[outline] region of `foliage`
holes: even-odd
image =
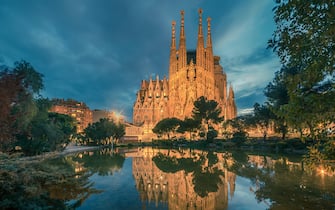
[[[280,72],[276,72],[275,77],[272,82],[269,83],[265,89],[264,93],[268,100],[267,105],[271,112],[273,112],[274,116],[274,120],[276,132],[278,132],[282,134],[282,139],[285,139],[286,135],[288,131],[287,120],[283,114],[281,114],[281,107],[288,103],[289,101],[289,97],[287,88],[285,84],[283,76]]]
[[[217,192],[219,186],[218,185],[222,183],[221,176],[223,176],[223,172],[216,166],[218,159],[217,155],[212,152],[208,152],[206,156],[202,155],[199,157],[195,156],[187,158],[176,158],[175,156],[171,156],[159,153],[152,159],[156,165],[159,169],[166,173],[175,173],[182,170],[186,173],[192,173],[192,181],[194,185],[194,190],[198,195],[202,197],[206,197],[210,192]],[[208,159],[208,166],[205,167],[205,164]]]
[[[167,135],[168,139],[170,139],[170,134],[176,132],[181,123],[181,122],[179,119],[175,118],[165,118],[157,123],[156,125],[152,130],[155,134],[160,135]]]
[[[248,127],[249,129],[250,123],[252,116],[250,115],[243,115],[245,116],[240,116],[233,119],[228,120],[227,119],[226,124],[232,128],[233,132],[233,133],[238,132],[245,132]]]
[[[264,105],[261,105],[257,103],[255,103],[254,106],[254,115],[250,118],[252,126],[261,128],[263,132],[264,140],[265,140],[267,136],[267,132],[269,128],[275,117],[273,113],[268,106]]]
[[[182,133],[187,132],[189,132],[190,138],[192,141],[192,133],[197,132],[200,128],[201,125],[200,122],[192,118],[185,118],[182,122],[181,120],[180,126],[177,131],[178,132]]]
[[[251,115],[246,115],[244,116],[240,116],[238,117],[227,121],[226,124],[232,128],[232,135],[231,139],[237,146],[241,146],[248,138],[248,134],[246,131],[246,129],[250,127],[251,124],[253,124],[253,116]]]
[[[238,131],[234,133],[233,132],[232,140],[231,138],[232,142],[233,142],[238,146],[240,146],[245,143],[248,137],[248,133],[243,131]]]
[[[88,181],[89,174],[87,171],[75,172],[74,167],[67,162],[54,160],[40,162],[36,162],[8,160],[0,165],[0,209],[70,209],[78,207],[88,197],[92,194],[99,193],[99,191],[92,188],[92,182]],[[70,200],[74,201],[73,204],[65,204]]]
[[[212,126],[221,122],[225,119],[224,118],[220,116],[222,111],[218,104],[215,100],[208,100],[203,95],[194,102],[194,107],[192,111],[192,117],[197,121],[201,122],[206,125],[206,135],[209,130],[209,126]],[[207,138],[208,140],[208,135]]]
[[[250,191],[254,193],[258,202],[263,202],[268,205],[268,208],[273,209],[290,209],[294,208],[311,209],[331,209],[334,202],[335,193],[331,186],[328,186],[333,182],[332,178],[328,179],[319,174],[320,175],[311,175],[304,172],[303,165],[299,164],[299,161],[289,164],[290,160],[285,157],[281,157],[277,159],[272,158],[271,162],[267,161],[268,157],[264,156],[258,156],[263,163],[263,167],[257,167],[257,163],[247,162],[242,164],[233,171],[238,175],[250,179]],[[287,199],[287,195],[290,195],[290,199]],[[271,204],[267,202],[271,200]]]
[[[39,94],[40,91],[43,87],[42,79],[43,75],[39,73],[26,61],[14,62],[14,69],[7,68],[0,72],[0,95],[2,102],[0,105],[0,115],[1,113],[0,128],[1,132],[0,137],[1,146],[0,150],[5,151],[12,151],[16,140],[15,135],[24,130],[28,129],[31,120],[36,115],[37,109],[34,102],[34,96]]]
[[[207,141],[212,142],[218,135],[218,131],[211,127],[210,128],[207,133]]]
[[[18,76],[20,80],[22,85],[28,93],[32,95],[36,94],[38,95],[40,91],[44,88],[43,81],[43,75],[35,70],[35,69],[29,62],[22,60],[23,61],[18,61],[14,63],[14,66],[13,73]]]
[[[48,151],[61,150],[68,143],[70,138],[75,132],[74,120],[68,116],[48,112],[51,105],[50,100],[41,98],[39,94],[43,87],[43,75],[37,72],[31,64],[25,61],[14,62],[14,69],[7,68],[0,72],[0,97],[4,99],[0,106],[1,118],[0,128],[1,132],[0,137],[1,146],[0,150],[9,152],[13,151],[15,146],[20,146],[25,155],[33,155]]]
[[[194,189],[197,194],[202,197],[206,197],[210,192],[217,192],[218,190],[218,185],[222,183],[222,181],[220,177],[221,176],[223,175],[223,172],[221,171],[216,167],[211,171],[207,170],[203,171],[195,171],[195,174],[193,180],[192,180],[194,184]]]
[[[269,47],[273,49],[278,55],[281,61],[283,67],[277,74],[274,82],[274,86],[268,86],[267,91],[272,99],[271,103],[277,116],[289,125],[300,131],[302,135],[317,140],[324,138],[325,130],[327,130],[330,123],[334,122],[335,104],[335,71],[335,58],[334,54],[335,50],[335,2],[328,0],[323,1],[313,0],[306,2],[298,0],[278,0],[277,5],[274,10],[275,14],[274,18],[277,26],[272,38],[269,42]],[[284,95],[287,89],[287,97]],[[274,94],[276,93],[283,93],[282,95]]]
[[[176,157],[173,157],[167,156],[161,153],[158,153],[157,155],[152,158],[152,159],[155,163],[158,168],[162,171],[166,173],[175,173],[181,170],[179,167],[179,165],[178,161]]]
[[[36,114],[33,119],[29,123],[29,129],[23,130],[17,136],[17,144],[21,147],[23,152],[27,155],[35,155],[44,152],[59,150],[63,150],[70,141],[71,136],[76,133],[76,129],[75,122],[73,118],[67,115],[49,112],[48,112],[51,102],[47,99],[38,99],[35,103],[38,110]]]
[[[92,173],[96,173],[100,176],[106,176],[111,175],[116,171],[120,170],[123,166],[125,159],[125,157],[117,153],[112,152],[112,150],[107,148],[104,149],[99,151],[95,150],[92,155],[92,153],[88,154],[89,153],[81,153],[72,158],[74,159],[73,160],[78,162]]]
[[[96,145],[102,145],[111,144],[113,140],[120,140],[118,139],[125,135],[125,129],[124,125],[114,123],[114,121],[107,118],[104,118],[99,120],[99,121],[89,125],[88,127],[84,129],[84,139],[81,140],[86,144],[92,143]]]

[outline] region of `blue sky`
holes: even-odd
[[[185,10],[185,22],[186,44],[188,49],[195,49],[196,41],[198,21],[198,9],[203,8],[203,19],[211,17],[211,28],[214,54],[221,57],[221,64],[227,74],[228,82],[233,85],[239,114],[251,108],[255,102],[263,103],[265,99],[263,93],[264,87],[271,81],[279,67],[279,60],[271,51],[266,49],[267,43],[275,28],[272,9],[275,1],[269,0],[113,0],[59,0],[55,1],[33,0],[29,1],[11,0],[2,0],[0,4],[0,65],[12,66],[14,62],[23,59],[31,63],[35,69],[44,75],[45,88],[43,92],[43,97],[54,98],[72,98],[84,102],[92,109],[119,110],[131,121],[132,109],[141,80],[158,74],[161,78],[168,73],[169,48],[171,40],[171,23],[174,19],[177,23],[177,41],[179,33],[180,10]]]

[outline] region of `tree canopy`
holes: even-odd
[[[221,109],[218,105],[218,103],[214,100],[207,100],[207,98],[203,96],[200,96],[194,103],[194,107],[192,111],[192,116],[196,121],[201,122],[206,125],[206,136],[208,140],[208,137],[207,135],[210,128],[213,128],[213,125],[221,122],[225,119],[221,115]]]
[[[266,89],[266,95],[277,116],[285,121],[289,125],[299,130],[304,134],[314,139],[321,139],[335,118],[335,29],[335,2],[331,0],[326,0],[322,1],[316,0],[305,1],[295,0],[277,0],[277,4],[274,10],[274,19],[276,23],[276,29],[273,34],[268,46],[276,52],[280,59],[282,66],[281,70],[277,72],[276,76],[273,82],[268,85]],[[310,130],[306,133],[302,132],[306,130]]]
[[[36,97],[43,88],[43,84],[42,79],[43,75],[37,72],[31,64],[23,60],[15,63],[13,68],[7,67],[0,71],[0,96],[2,101],[0,104],[0,111],[1,119],[0,128],[1,132],[0,136],[1,148],[2,151],[12,150],[15,142],[16,142],[16,135],[26,132],[29,127],[30,123],[38,111],[35,101]]]
[[[96,145],[100,145],[111,144],[113,140],[119,140],[125,133],[125,127],[124,125],[119,123],[117,125],[114,121],[107,118],[103,118],[99,120],[99,121],[89,125],[88,127],[84,129],[84,140],[85,138],[84,143],[92,143]]]
[[[7,67],[0,71],[0,95],[1,99],[0,108],[0,113],[1,117],[0,122],[0,151],[10,152],[14,151],[15,146],[20,146],[23,152],[27,155],[32,155],[44,152],[63,149],[69,141],[72,136],[76,131],[74,120],[69,116],[53,113],[49,113],[49,108],[51,107],[51,103],[49,99],[45,99],[40,96],[40,92],[43,88],[43,75],[36,71],[34,67],[29,62],[23,61],[15,62],[13,68]]]
[[[189,132],[190,138],[191,140],[192,138],[192,133],[198,131],[200,129],[201,125],[202,124],[198,121],[192,118],[185,118],[184,120],[180,122],[180,126],[177,131],[181,133],[188,132]]]
[[[170,134],[176,132],[182,121],[176,118],[165,118],[157,123],[156,125],[152,130],[155,134],[162,135],[167,135],[168,139],[170,139]]]

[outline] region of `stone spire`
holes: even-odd
[[[176,43],[175,32],[175,28],[176,22],[174,21],[172,21],[172,36],[170,50],[170,58],[169,69],[169,73],[170,77],[174,72],[175,74],[176,68],[176,61],[177,63],[176,54]]]
[[[211,32],[211,27],[210,23],[211,19],[209,16],[207,19],[207,40],[206,47],[209,48],[209,47],[212,48]]]
[[[182,10],[181,13],[181,24],[180,33],[179,50],[178,48],[179,54],[179,59],[178,57],[179,63],[179,67],[177,68],[182,68],[186,66],[187,64],[187,56],[186,45],[186,41],[184,29],[184,10]]]
[[[234,98],[234,93],[232,85],[230,84],[228,97],[227,102],[228,110],[227,115],[227,119],[231,119],[237,116],[237,109],[236,104]]]
[[[232,85],[230,84],[228,98],[228,100],[234,100],[234,93]]]
[[[214,71],[214,64],[213,51],[212,47],[211,32],[211,27],[210,23],[211,19],[209,16],[207,19],[207,40],[206,44],[207,64],[207,69],[210,71]]]
[[[168,96],[168,91],[169,93],[168,86],[168,81],[165,75],[164,74],[163,83],[163,96],[166,97]]]
[[[199,16],[199,20],[198,33],[198,37],[196,53],[196,64],[199,66],[204,66],[204,41],[202,25],[202,9],[200,9],[198,10]]]

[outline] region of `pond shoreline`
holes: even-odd
[[[62,151],[56,151],[43,153],[39,155],[29,156],[17,156],[16,154],[12,155],[7,155],[4,153],[1,154],[3,154],[7,157],[5,158],[0,158],[0,162],[3,162],[7,160],[12,161],[12,160],[22,162],[26,161],[33,162],[37,162],[52,158],[55,158],[78,152],[95,150],[100,148],[102,147],[96,146],[81,146],[73,145],[69,145]]]
[[[231,141],[215,140],[211,142],[207,142],[206,140],[191,141],[185,140],[154,140],[151,142],[131,142],[127,143],[125,142],[114,145],[115,148],[130,147],[149,147],[172,148],[191,148],[195,149],[216,150],[220,151],[227,150],[236,150],[254,152],[269,152],[300,155],[303,155],[308,153],[307,145],[300,142],[301,141],[293,140],[279,141],[281,140],[269,140],[265,141],[255,140],[249,141],[239,145]],[[87,146],[77,145],[73,143],[69,143],[63,151],[55,151],[43,153],[39,155],[32,156],[10,155],[6,159],[10,159],[20,161],[41,161],[46,159],[59,157],[78,152],[96,150],[101,148],[110,147],[110,145],[91,146]],[[5,159],[0,158],[1,161]]]

